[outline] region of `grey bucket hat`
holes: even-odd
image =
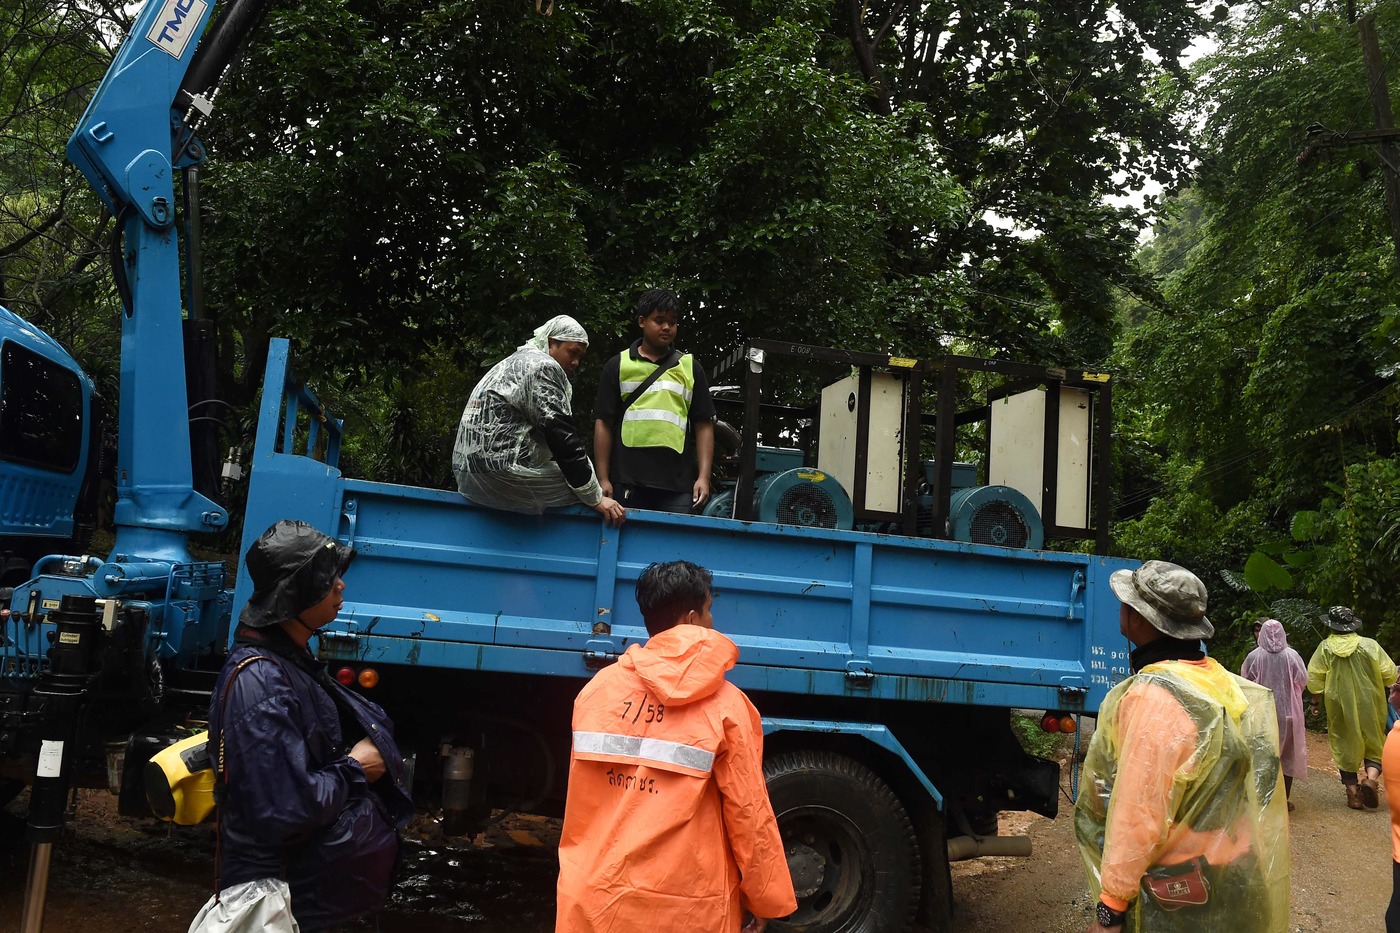
[[[255,589],[239,617],[240,624],[255,628],[267,627],[292,618],[321,601],[330,591],[337,577],[342,576],[355,554],[354,549],[343,546],[305,522],[282,520],[267,529],[248,550],[244,564]]]
[[[1116,596],[1143,616],[1151,626],[1169,637],[1188,639],[1207,639],[1213,637],[1214,629],[1206,615],[1208,590],[1197,576],[1185,568],[1170,562],[1149,560],[1136,570],[1118,570],[1110,576],[1110,585]]]
[[[1329,628],[1335,632],[1342,633],[1349,633],[1357,631],[1362,627],[1363,623],[1360,617],[1356,615],[1354,611],[1348,607],[1338,605],[1330,608],[1327,613],[1326,622]]]

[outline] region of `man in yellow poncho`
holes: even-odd
[[[1288,929],[1289,871],[1287,816],[1281,778],[1275,708],[1270,690],[1234,675],[1203,654],[1200,642],[1215,632],[1206,616],[1207,592],[1201,581],[1187,569],[1164,561],[1147,561],[1137,571],[1117,570],[1109,581],[1120,602],[1120,629],[1134,647],[1129,656],[1133,674],[1106,697],[1086,756],[1076,808],[1076,834],[1098,905],[1089,933],[1187,933],[1284,933]]]
[[[1353,809],[1378,807],[1377,782],[1381,773],[1381,763],[1387,718],[1386,692],[1397,676],[1397,666],[1375,640],[1357,634],[1363,622],[1349,607],[1334,606],[1328,611],[1327,623],[1332,632],[1318,647],[1309,662],[1307,689],[1316,697],[1325,697],[1331,751],[1346,794],[1347,806]],[[1357,776],[1364,766],[1364,775]]]

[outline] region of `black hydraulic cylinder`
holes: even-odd
[[[49,618],[56,628],[49,667],[39,678],[32,696],[43,704],[41,739],[35,778],[31,790],[27,836],[32,843],[54,841],[63,825],[67,799],[71,784],[71,769],[87,687],[99,663],[102,637],[101,619],[94,598],[66,594]]]
[[[88,687],[100,663],[103,634],[100,615],[94,598],[66,594],[49,618],[56,628],[49,668],[39,677],[33,696],[42,703],[42,728],[36,771],[31,790],[26,836],[31,844],[31,861],[21,924],[21,933],[38,933],[42,925],[52,847],[63,826],[72,779],[72,771]]]
[[[175,104],[183,110],[188,102],[185,95],[201,94],[208,97],[237,55],[250,33],[262,19],[271,5],[271,0],[229,0],[201,41],[187,72]]]

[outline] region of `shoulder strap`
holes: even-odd
[[[683,355],[672,348],[665,357],[658,361],[654,370],[640,385],[624,399],[618,411],[619,422],[625,413],[659,378],[662,374],[676,365]]]
[[[220,718],[218,742],[218,757],[219,765],[214,774],[215,825],[216,839],[214,867],[214,881],[215,901],[218,901],[221,866],[221,843],[222,839],[221,822],[216,808],[221,805],[227,778],[227,761],[224,742],[224,721],[226,717],[228,698],[238,674],[253,663],[260,660],[266,660],[281,666],[281,662],[271,655],[263,654],[253,654],[238,663],[225,683],[223,693],[220,699]]]

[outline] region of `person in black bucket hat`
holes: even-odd
[[[1085,760],[1075,810],[1076,833],[1097,910],[1089,933],[1165,933],[1169,931],[1249,931],[1253,933],[1287,933],[1289,912],[1289,848],[1274,702],[1270,690],[1231,673],[1202,651],[1201,640],[1215,633],[1207,615],[1208,591],[1197,575],[1172,562],[1149,560],[1135,570],[1116,570],[1108,582],[1120,601],[1120,630],[1131,644],[1130,675],[1106,694]]]
[[[1378,790],[1387,719],[1387,691],[1398,675],[1395,663],[1375,640],[1358,634],[1363,622],[1349,606],[1332,606],[1324,617],[1331,634],[1318,645],[1308,664],[1307,690],[1314,695],[1312,706],[1316,713],[1320,696],[1325,699],[1330,749],[1345,792],[1347,805],[1350,809],[1378,808]]]
[[[344,574],[355,553],[305,522],[282,520],[267,529],[247,551],[244,567],[255,589],[239,616],[233,648],[216,684],[209,712],[209,747],[221,782],[215,892],[190,929],[223,929],[234,917],[265,930],[287,930],[324,931],[383,910],[398,852],[398,831],[413,813],[401,755],[393,737],[393,723],[380,707],[337,683],[308,648],[312,634],[335,619],[343,606]]]
[[[245,567],[255,588],[239,618],[240,626],[263,628],[290,620],[311,628],[299,616],[328,597],[334,588],[337,596],[344,588],[342,577],[355,555],[354,549],[340,545],[305,522],[285,520],[276,523],[263,533],[249,550],[245,558]],[[319,624],[325,624],[333,619],[333,615]]]

